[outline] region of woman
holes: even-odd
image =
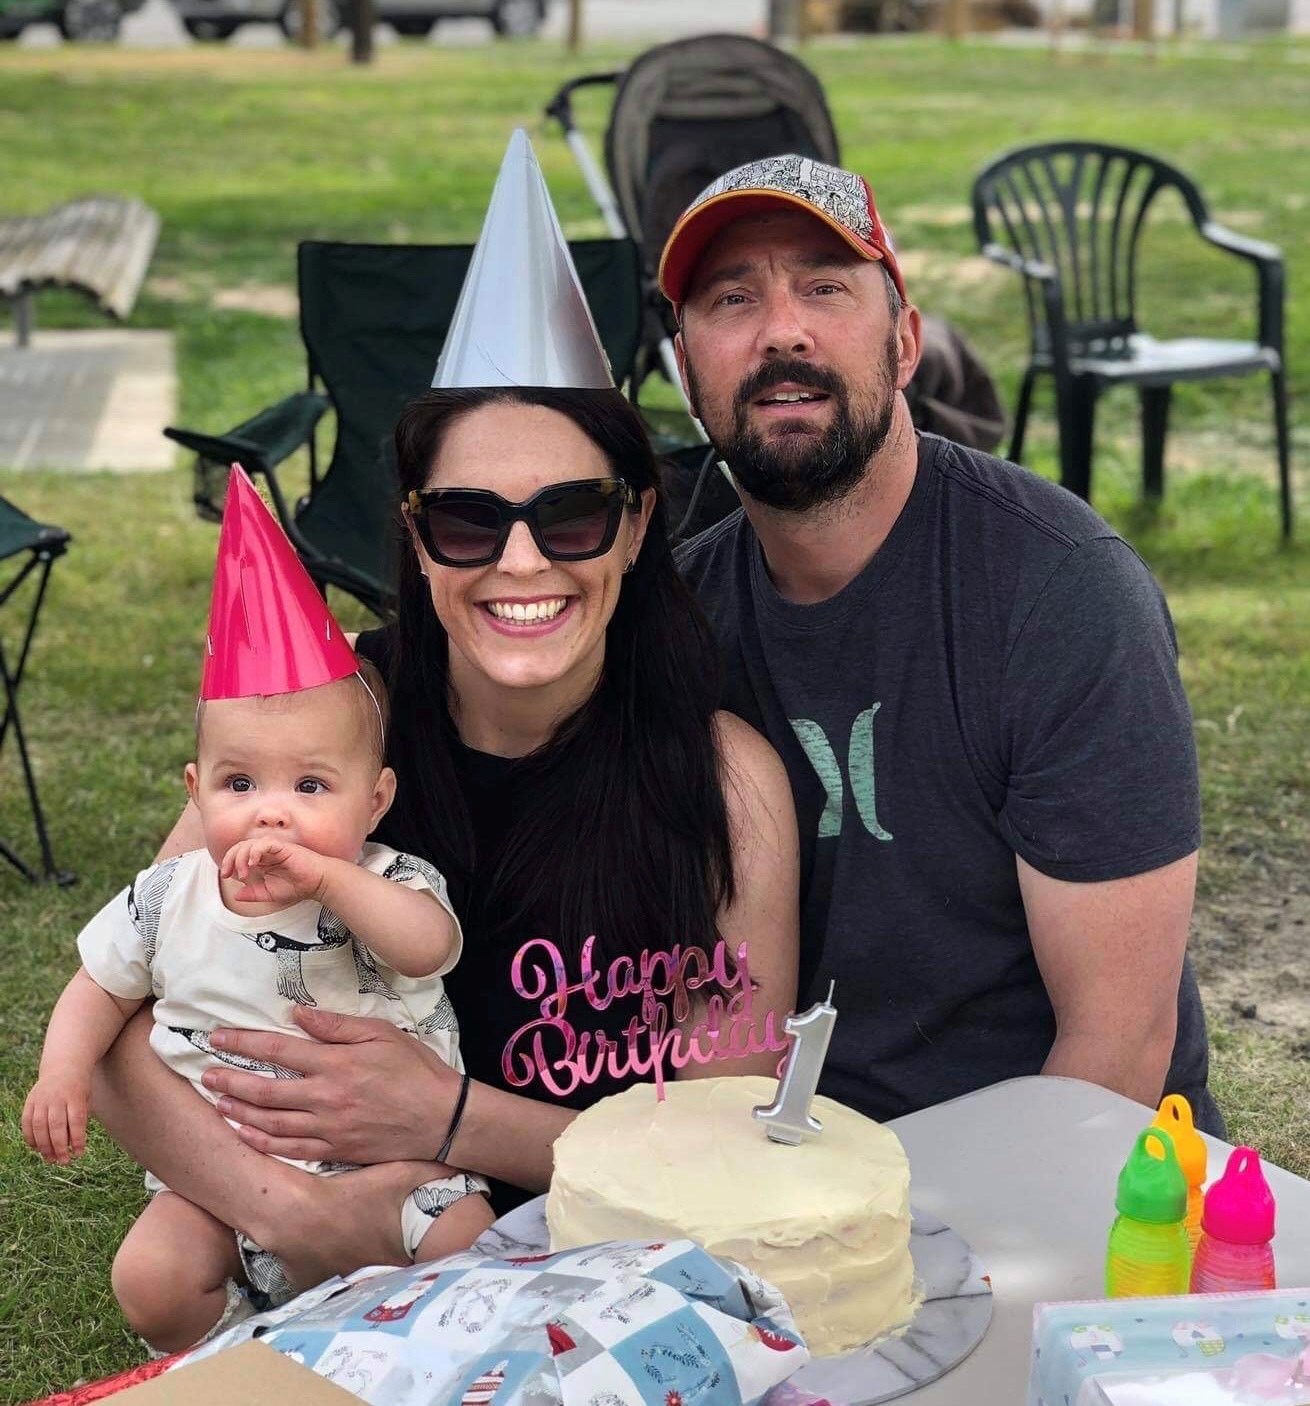
[[[416,1041],[381,1023],[305,1010],[296,1017],[320,1045],[253,1032],[229,1032],[225,1050],[302,1070],[303,1081],[268,1080],[233,1068],[214,1072],[220,1112],[239,1123],[242,1157],[227,1165],[235,1134],[192,1092],[144,1068],[140,1039],[115,1051],[97,1091],[97,1113],[119,1142],[172,1186],[278,1254],[301,1283],[368,1261],[395,1261],[399,1202],[410,1185],[430,1178],[434,1155],[519,1189],[498,1188],[500,1208],[549,1184],[552,1143],[580,1107],[635,1080],[632,1052],[649,1053],[648,1026],[665,1021],[691,1029],[746,974],[730,960],[683,1005],[675,991],[660,1014],[632,993],[609,1000],[613,974],[640,970],[642,952],[745,947],[757,1046],[795,1003],[797,927],[797,838],[787,775],[766,742],[738,719],[716,712],[714,643],[672,565],[654,461],[638,416],[617,391],[511,389],[432,391],[408,409],[395,434],[409,545],[402,565],[397,626],[362,636],[359,650],[384,665],[393,691],[389,761],[398,774],[398,797],[380,837],[430,859],[446,874],[466,930],[465,957],[447,982],[459,1017],[470,1085]],[[557,1026],[541,1031],[542,1002],[567,1019],[585,1049],[616,1048],[595,1082],[580,1083]],[[262,1152],[381,1165],[314,1185]],[[776,1051],[684,1067],[677,1076],[774,1071]],[[193,845],[185,815],[168,848]]]

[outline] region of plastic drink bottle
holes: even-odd
[[[1205,1141],[1195,1129],[1191,1107],[1185,1096],[1175,1094],[1164,1097],[1152,1125],[1166,1129],[1173,1141],[1175,1150],[1187,1184],[1188,1194],[1186,1223],[1193,1256],[1200,1238],[1203,1203],[1202,1189],[1207,1175],[1207,1151]]]
[[[1222,1175],[1206,1193],[1202,1224],[1203,1232],[1196,1251],[1191,1276],[1192,1293],[1272,1289],[1277,1287],[1272,1242],[1275,1226],[1275,1202],[1262,1171],[1257,1152],[1248,1146],[1234,1148]]]
[[[1116,1204],[1118,1214],[1109,1233],[1106,1266],[1106,1295],[1111,1298],[1174,1295],[1188,1292],[1191,1252],[1186,1230],[1187,1186],[1171,1137],[1164,1130],[1151,1125],[1140,1134],[1118,1178]],[[1148,1143],[1160,1149],[1155,1155],[1148,1148]]]

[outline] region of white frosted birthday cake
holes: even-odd
[[[777,1081],[761,1077],[722,1077],[669,1082],[661,1104],[652,1084],[638,1084],[583,1111],[554,1144],[554,1171],[546,1211],[553,1251],[610,1240],[692,1238],[710,1252],[744,1264],[776,1286],[786,1298],[812,1353],[820,1356],[850,1349],[906,1325],[916,1308],[910,1252],[909,1167],[897,1136],[852,1109],[820,1096],[813,1099],[810,1111],[824,1124],[822,1133],[794,1147],[771,1141],[751,1108],[773,1101]]]

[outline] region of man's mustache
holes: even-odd
[[[739,413],[770,389],[787,382],[791,382],[844,399],[846,391],[845,382],[835,371],[796,359],[788,360],[774,360],[763,363],[740,383],[734,398],[734,407]]]

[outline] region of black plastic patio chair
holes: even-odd
[[[1096,397],[1110,385],[1136,386],[1141,399],[1144,494],[1158,499],[1164,491],[1164,445],[1173,383],[1266,371],[1271,378],[1283,537],[1290,538],[1293,524],[1287,399],[1284,360],[1284,272],[1281,252],[1275,246],[1238,235],[1213,221],[1197,185],[1176,168],[1143,151],[1093,142],[1058,141],[1015,149],[990,162],[975,179],[972,195],[975,232],[982,254],[1023,276],[1032,351],[1018,396],[1010,458],[1020,460],[1034,384],[1040,374],[1055,379],[1062,484],[1085,499],[1090,497]],[[1136,316],[1138,243],[1153,201],[1166,189],[1178,192],[1202,240],[1253,265],[1258,295],[1258,329],[1255,341],[1204,338],[1154,339],[1141,329]]]
[[[0,612],[12,600],[19,619],[17,651],[8,653],[0,635],[0,681],[3,685],[3,712],[0,716],[0,753],[11,732],[28,796],[41,857],[41,871],[31,868],[9,844],[0,839],[0,856],[29,881],[51,880],[63,886],[74,882],[73,873],[56,869],[19,710],[18,697],[54,560],[64,553],[71,536],[65,529],[38,523],[6,499],[0,496],[0,560],[6,571],[16,568],[0,585]],[[26,593],[19,595],[20,587],[34,577]]]
[[[398,499],[391,435],[404,404],[430,386],[474,246],[470,245],[380,245],[306,241],[298,249],[300,324],[308,362],[308,387],[225,433],[218,435],[171,427],[164,433],[198,454],[200,467],[213,466],[223,484],[232,461],[266,477],[276,512],[317,585],[341,587],[383,618],[393,606],[397,537],[395,513]],[[640,336],[642,310],[639,253],[631,240],[597,239],[569,245],[618,385],[630,376]],[[278,481],[276,467],[303,444],[310,448],[310,489],[292,508]],[[336,438],[328,469],[319,477],[314,428],[330,405],[336,411]]]

